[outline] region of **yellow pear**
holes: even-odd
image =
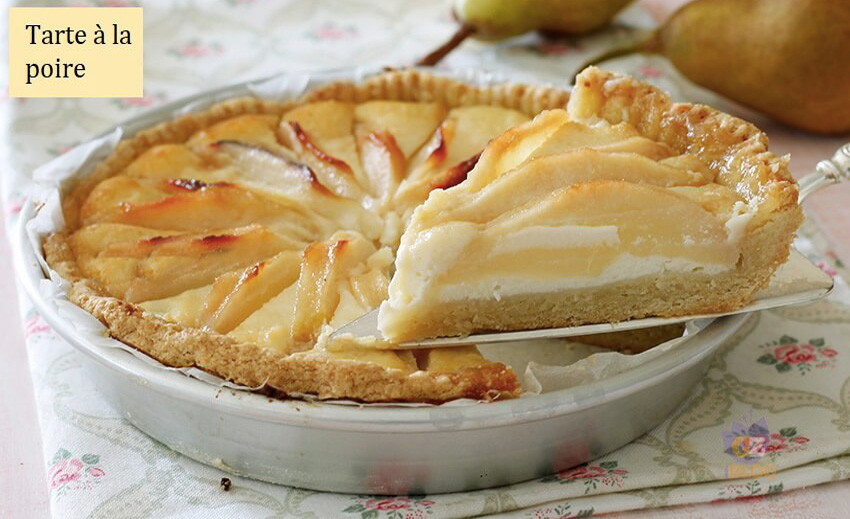
[[[676,12],[659,28],[637,43],[611,51],[589,63],[595,64],[607,59],[634,52],[658,53],[667,57],[681,73],[696,83],[791,126],[818,133],[843,133],[850,130],[850,2],[843,0],[697,0],[687,4]]]

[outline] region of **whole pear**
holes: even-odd
[[[455,0],[453,8],[454,15],[462,24],[472,28],[474,36],[481,39],[498,40],[520,35],[536,29],[538,24],[537,13],[534,0]]]
[[[418,65],[434,65],[470,36],[476,38],[486,40],[498,40],[512,37],[536,30],[566,35],[575,35],[587,33],[600,28],[610,22],[614,15],[634,0],[455,0],[453,6],[454,16],[461,24],[456,33],[445,43],[418,61]]]
[[[538,0],[534,3],[539,13],[538,29],[548,32],[567,35],[580,35],[594,31],[608,24],[617,13],[634,0]]]
[[[629,49],[619,49],[606,54],[605,59],[630,52],[654,52],[666,56],[683,75],[696,83],[791,126],[814,132],[830,134],[850,132],[850,0],[696,0],[683,6],[646,39]]]

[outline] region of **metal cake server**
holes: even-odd
[[[401,343],[399,349],[429,348],[557,338],[640,329],[684,322],[699,319],[713,318],[811,302],[829,294],[833,287],[832,278],[798,252],[792,249],[788,262],[777,270],[767,288],[756,294],[750,304],[730,312],[661,318],[657,317],[637,319],[615,323],[592,324],[568,327],[514,331],[477,333],[461,337],[448,337]],[[838,149],[831,159],[821,160],[814,171],[798,180],[800,203],[812,193],[826,186],[850,179],[850,142]],[[333,331],[331,338],[343,336],[366,339],[373,338],[381,341],[383,337],[378,327],[378,308]]]

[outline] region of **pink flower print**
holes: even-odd
[[[634,75],[642,78],[649,79],[655,79],[659,78],[663,76],[662,70],[652,66],[644,66],[640,67],[634,71]]]
[[[23,207],[24,203],[24,199],[11,199],[6,209],[6,215],[11,216],[19,214]]]
[[[193,39],[170,49],[168,53],[183,58],[204,58],[221,55],[223,52],[223,48],[221,44],[217,42],[204,42],[198,39]]]
[[[765,447],[765,452],[769,453],[785,449],[788,446],[785,438],[781,434],[775,433],[771,434],[769,443]]]
[[[124,106],[129,107],[141,108],[151,106],[154,102],[153,98],[147,97],[141,97],[137,98],[122,98],[121,102]]]
[[[575,480],[595,478],[605,476],[606,470],[600,467],[578,467],[558,474],[558,477],[563,480]]]
[[[353,26],[343,26],[337,25],[332,22],[328,22],[315,28],[307,33],[307,36],[315,40],[319,40],[326,41],[330,40],[335,41],[356,37],[358,33],[357,29]]]
[[[837,276],[838,272],[830,266],[830,265],[823,261],[814,261],[815,265],[832,277]]]
[[[773,457],[786,452],[794,452],[806,449],[806,445],[810,442],[809,438],[798,435],[796,427],[784,427],[777,433],[770,434],[767,445],[765,447],[765,453]]]
[[[797,364],[814,361],[816,357],[815,354],[806,352],[800,352],[788,356],[787,361],[792,364]]]
[[[405,498],[385,498],[383,499],[375,498],[367,501],[365,504],[366,509],[384,511],[404,509],[409,508],[411,504],[409,499]]]
[[[58,156],[64,154],[74,148],[78,143],[72,143],[53,148],[48,148],[47,151],[53,155]]]
[[[774,350],[774,355],[778,361],[787,361],[789,356],[793,355],[799,352],[799,347],[795,344],[787,344],[779,347]]]
[[[546,39],[541,41],[535,46],[535,50],[539,53],[546,56],[564,56],[581,50],[581,48],[563,41],[551,40]]]
[[[160,92],[137,98],[119,98],[112,100],[120,109],[143,109],[165,101],[167,97],[164,93]]]
[[[628,471],[624,469],[618,468],[618,462],[613,460],[599,462],[598,465],[585,465],[566,470],[554,475],[540,480],[543,482],[557,481],[564,484],[581,481],[585,484],[585,494],[597,488],[598,484],[610,487],[622,487],[625,479],[628,477]]]
[[[51,467],[48,472],[47,478],[51,489],[55,489],[80,478],[82,474],[83,463],[76,457],[71,459],[65,459],[58,462]]]
[[[820,369],[835,366],[835,357],[839,354],[835,349],[827,347],[824,337],[810,339],[807,343],[786,335],[774,341],[760,346],[767,351],[757,359],[758,363],[773,365],[777,372],[782,373],[789,371],[796,367],[801,374],[805,374],[813,369]]]
[[[107,474],[98,464],[100,460],[100,455],[88,453],[76,458],[67,449],[59,448],[53,458],[47,474],[50,491],[56,491],[56,496],[60,497],[71,491],[76,491],[89,489]]]
[[[101,477],[105,475],[105,473],[101,468],[97,467],[89,467],[86,471],[89,476],[97,478]]]
[[[39,314],[35,313],[30,317],[28,318],[25,324],[25,336],[28,338],[40,333],[46,332],[50,330],[49,326],[43,319]]]
[[[386,517],[397,519],[405,518],[416,519],[424,519],[425,515],[431,513],[430,507],[436,503],[432,500],[427,499],[423,496],[378,497],[364,496],[354,496],[355,503],[345,508],[342,512],[359,514],[363,519],[371,519],[377,517],[380,512],[386,512]]]

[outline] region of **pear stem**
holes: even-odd
[[[476,31],[471,25],[462,24],[449,40],[445,43],[416,62],[416,66],[433,66],[440,62],[443,58],[463,42],[467,38]]]
[[[571,80],[571,84],[575,83],[576,76],[583,70],[588,67],[619,57],[636,53],[654,53],[659,52],[660,48],[659,31],[651,31],[624,45],[613,48],[598,55],[583,63],[573,74]]]

